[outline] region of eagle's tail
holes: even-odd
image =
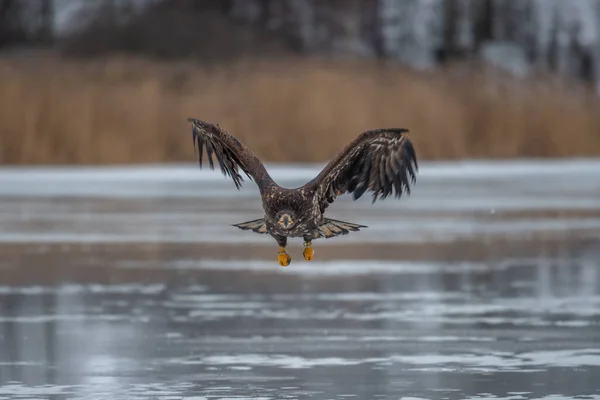
[[[241,223],[235,224],[233,226],[237,227],[243,230],[251,230],[256,233],[260,234],[264,234],[267,233],[266,225],[264,217],[259,219],[253,220]]]
[[[315,238],[330,238],[335,237],[341,235],[345,235],[351,232],[359,231],[361,227],[362,228],[366,228],[368,226],[353,223],[336,220],[325,218],[323,223],[315,234]]]

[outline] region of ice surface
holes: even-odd
[[[218,171],[200,170],[195,164],[186,165],[72,168],[68,167],[2,168],[0,174],[0,242],[120,242],[271,243],[270,238],[235,229],[232,224],[260,217],[262,209],[257,186],[248,180],[238,192],[232,182]],[[600,237],[600,164],[599,160],[525,160],[516,162],[503,161],[423,162],[411,195],[400,200],[391,198],[372,204],[368,195],[355,202],[348,196],[341,196],[327,211],[327,216],[368,225],[363,231],[331,240],[322,240],[320,245],[360,242],[392,243],[397,242],[449,241],[461,238],[522,236],[546,234],[583,234],[592,237]],[[317,175],[324,165],[267,165],[275,181],[287,187],[298,187]],[[502,217],[508,213],[522,213],[518,216]],[[390,212],[398,218],[389,223]],[[546,218],[539,213],[553,214]]]

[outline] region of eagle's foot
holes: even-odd
[[[312,248],[311,243],[309,240],[308,242],[304,242],[304,246],[303,255],[305,260],[307,261],[311,261],[313,258],[314,254],[314,250]]]
[[[291,257],[287,254],[284,247],[280,247],[280,250],[278,254],[278,261],[279,265],[284,267],[289,265],[291,261]]]

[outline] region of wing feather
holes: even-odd
[[[335,158],[325,167],[317,177],[307,184],[315,188],[317,194],[316,199],[319,203],[322,213],[336,197],[345,193],[352,193],[354,201],[358,199],[368,191],[372,192],[374,202],[378,199],[384,199],[392,194],[399,199],[404,193],[410,194],[410,186],[416,182],[416,174],[418,167],[416,153],[412,143],[404,134],[409,130],[401,128],[388,128],[367,131],[363,132],[354,140]]]
[[[236,138],[220,126],[196,119],[188,117],[188,121],[192,123],[192,136],[194,145],[198,152],[198,160],[200,168],[202,168],[203,158],[203,150],[206,150],[206,155],[210,168],[214,169],[214,159],[216,159],[223,174],[232,178],[237,189],[239,190],[244,179],[240,173],[242,171],[259,186],[262,192],[264,186],[273,182],[261,161],[244,145]]]

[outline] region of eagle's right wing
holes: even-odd
[[[250,150],[236,138],[220,126],[196,119],[188,117],[188,121],[192,123],[192,131],[194,144],[198,149],[199,164],[202,168],[203,149],[206,148],[207,158],[211,169],[214,169],[214,165],[213,154],[219,164],[223,174],[232,178],[237,189],[240,189],[243,179],[239,172],[241,170],[258,185],[262,193],[262,188],[266,185],[273,182],[262,162],[258,159],[254,153]]]

